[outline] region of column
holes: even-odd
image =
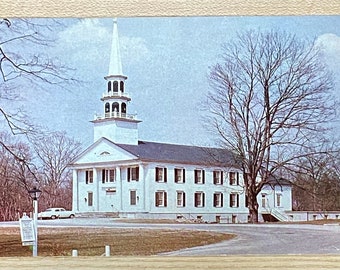
[[[97,168],[93,168],[93,178],[94,184],[93,182],[94,186],[93,194],[94,196],[93,200],[95,203],[95,208],[94,206],[95,211],[99,211],[99,182],[98,177]]]
[[[117,202],[118,200],[119,205],[118,206],[118,210],[121,211],[122,209],[122,196],[123,198],[122,189],[122,184],[121,173],[121,169],[120,167],[116,167],[116,177],[117,191],[118,197],[119,195]]]
[[[78,171],[75,169],[73,169],[72,174],[73,174],[72,181],[73,190],[72,193],[72,210],[76,212],[80,211],[79,210],[79,190],[78,175]]]
[[[139,167],[139,182],[142,183],[138,186],[140,186],[142,190],[138,190],[137,196],[139,197],[138,204],[138,209],[142,209],[145,210],[145,186],[144,186],[146,181],[145,180],[145,172],[143,164],[140,164]]]

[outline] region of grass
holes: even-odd
[[[104,253],[106,245],[110,245],[112,256],[146,256],[197,246],[211,244],[232,239],[235,235],[230,234],[202,231],[179,230],[143,229],[113,229],[91,228],[39,228],[38,256],[71,256],[72,250],[77,248],[79,256],[99,256]],[[19,228],[0,228],[0,257],[25,256],[32,256],[32,251],[30,246],[22,246],[20,236]]]

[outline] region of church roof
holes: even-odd
[[[229,150],[224,149],[220,148],[214,148],[194,146],[160,143],[144,141],[138,141],[138,145],[117,144],[118,146],[134,155],[143,160],[163,162],[179,163],[188,164],[206,165],[213,166],[220,166],[227,167],[225,166],[239,167],[236,162],[235,155]]]

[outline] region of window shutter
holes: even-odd
[[[220,171],[220,175],[221,179],[220,178],[220,183],[223,184],[223,171]]]
[[[194,183],[197,183],[198,182],[197,175],[197,170],[194,170]]]
[[[102,172],[102,183],[105,183],[105,169],[103,169]]]
[[[221,193],[220,197],[221,195],[221,207],[223,207],[223,193]]]
[[[164,182],[167,182],[167,168],[164,168]]]
[[[217,205],[217,194],[213,194],[213,206],[216,207]]]
[[[167,192],[164,192],[164,206],[167,207]]]
[[[197,201],[198,194],[196,192],[194,195],[194,206],[197,207],[197,203],[198,199]]]
[[[183,183],[185,183],[185,169],[183,169],[182,172],[183,176],[182,174],[183,178]]]
[[[155,206],[158,207],[159,206],[158,203],[158,194],[159,193],[155,192]]]
[[[89,176],[89,171],[86,171],[85,174],[85,180],[86,184],[88,184]]]
[[[137,177],[136,181],[139,181],[139,167],[136,167],[136,179]]]
[[[238,175],[236,175],[237,179],[237,185],[239,185],[239,172],[235,173]]]
[[[202,206],[205,207],[205,193],[202,193]]]
[[[127,181],[130,182],[131,172],[131,168],[128,168],[127,171]]]
[[[205,184],[205,170],[202,170],[202,176],[203,184]]]
[[[233,207],[232,204],[232,195],[234,194],[230,194],[229,199],[229,206],[232,207]]]
[[[237,206],[238,208],[239,206],[239,194],[236,194]]]
[[[186,195],[184,191],[183,193],[183,207],[187,206],[186,205]]]
[[[158,172],[159,168],[157,167],[155,167],[155,181],[158,182]]]

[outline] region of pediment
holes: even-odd
[[[77,157],[71,165],[77,165],[93,163],[115,162],[119,161],[128,160],[132,160],[137,158],[136,156],[123,149],[114,143],[109,140],[105,138],[102,138],[93,144]]]

